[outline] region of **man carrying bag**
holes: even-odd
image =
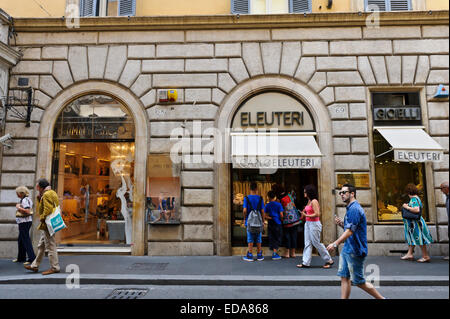
[[[46,222],[46,218],[53,213],[59,205],[57,193],[51,189],[49,182],[45,179],[40,179],[36,185],[36,189],[39,193],[38,197],[39,201],[39,210],[38,208],[40,223],[38,229],[41,230],[41,235],[38,246],[37,256],[31,265],[26,265],[25,268],[34,272],[38,272],[40,263],[45,255],[45,250],[47,249],[51,268],[49,270],[42,272],[42,275],[47,275],[60,272],[60,268],[58,258],[56,241],[54,235],[50,237]]]

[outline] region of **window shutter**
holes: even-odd
[[[410,3],[411,5],[410,0],[391,0],[391,4],[390,2],[391,7],[390,10],[393,11],[408,11],[412,9]]]
[[[231,0],[231,13],[236,14],[249,14],[250,12],[250,8],[249,1],[251,0]]]
[[[366,0],[366,11],[387,11],[388,7],[387,6],[387,1],[385,0]],[[379,10],[375,10],[371,7],[373,6],[377,6]]]
[[[80,0],[80,16],[83,17],[88,17],[97,16],[97,0]]]
[[[312,10],[311,0],[290,0],[290,13],[298,13],[311,12]]]
[[[121,16],[135,16],[136,6],[136,0],[119,0],[118,11],[118,15]]]

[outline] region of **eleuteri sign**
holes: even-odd
[[[277,129],[280,131],[315,131],[314,122],[305,106],[301,102],[289,95],[278,92],[268,92],[256,95],[245,101],[236,113],[232,122],[232,129]]]

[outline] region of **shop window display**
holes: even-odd
[[[153,225],[163,225],[180,224],[180,201],[181,197],[180,166],[172,162],[169,155],[151,155],[148,157],[147,180],[147,190],[146,194],[147,200],[147,222]]]
[[[52,177],[52,183],[59,196],[64,220],[68,227],[57,234],[59,243],[71,245],[76,244],[131,244],[132,240],[133,193],[134,165],[134,129],[133,122],[125,107],[111,97],[100,95],[87,95],[72,102],[66,107],[57,120],[54,133],[54,147]]]
[[[419,196],[423,204],[423,209],[422,216],[428,221],[427,201],[426,196],[426,189],[425,166],[423,163],[401,162],[395,162],[393,152],[389,151],[390,145],[378,132],[374,132],[375,169],[376,185],[378,221],[382,222],[387,221],[402,221],[401,208],[402,204],[410,202],[408,196],[405,192],[405,188],[408,183],[412,183],[416,185],[419,191]]]

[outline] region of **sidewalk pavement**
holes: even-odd
[[[321,269],[324,263],[320,257],[314,256],[311,264],[312,268],[306,269],[299,269],[295,266],[301,262],[301,257],[272,261],[270,256],[266,256],[264,261],[245,262],[240,256],[178,256],[172,257],[150,256],[88,255],[68,255],[59,257],[61,273],[45,276],[40,273],[34,273],[26,270],[21,263],[14,263],[9,259],[0,259],[0,284],[65,284],[67,279],[73,277],[72,271],[69,265],[77,265],[80,272],[80,284],[125,285],[212,285],[247,286],[340,286],[340,278],[336,276],[338,269],[338,263],[339,257],[333,257],[335,263],[331,269]],[[366,260],[365,267],[366,280],[379,278],[379,286],[449,286],[449,263],[440,256],[433,257],[430,263],[423,264],[416,262],[400,260],[399,256],[391,257],[369,256]],[[41,272],[49,268],[48,258],[45,258],[39,270]]]

